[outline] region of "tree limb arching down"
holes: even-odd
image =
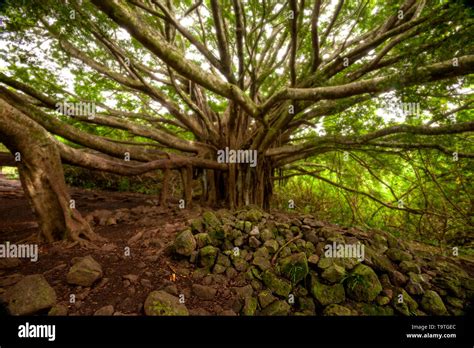
[[[195,1],[131,0],[31,0],[14,6],[7,0],[2,9],[5,19],[0,57],[8,65],[0,73],[1,124],[0,139],[12,152],[18,150],[13,125],[21,121],[26,132],[38,133],[64,163],[125,175],[134,175],[155,170],[182,170],[203,169],[206,181],[204,194],[209,204],[224,203],[231,208],[252,204],[269,209],[277,171],[288,171],[287,175],[309,175],[351,192],[362,192],[313,173],[305,163],[331,153],[382,153],[396,156],[413,151],[437,151],[448,157],[455,151],[460,158],[472,161],[473,153],[469,149],[469,137],[474,129],[472,114],[472,74],[474,70],[473,13],[460,2],[425,0],[385,1],[358,0],[344,1],[215,0]],[[220,163],[218,153],[225,149],[256,151],[256,167],[245,163]],[[417,115],[396,121],[381,117],[376,111],[388,114],[387,103],[403,111],[406,105],[418,104]],[[60,112],[65,103],[96,106],[96,113]],[[94,132],[94,127],[109,129],[116,137],[103,137]],[[69,230],[88,238],[93,239],[86,226]],[[44,228],[43,234],[49,240],[63,237]],[[368,194],[382,205],[392,205]],[[403,208],[411,213],[420,214],[418,209]],[[62,203],[53,208],[57,210],[65,209]]]

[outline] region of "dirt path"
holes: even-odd
[[[144,301],[150,291],[166,287],[177,295],[184,294],[187,300],[186,305],[192,314],[218,314],[232,306],[230,291],[221,287],[222,296],[218,297],[217,301],[205,301],[194,299],[190,291],[193,281],[188,277],[191,270],[181,266],[180,262],[172,257],[166,247],[183,228],[189,219],[200,215],[200,207],[192,210],[164,209],[156,205],[158,197],[132,193],[94,191],[71,188],[71,197],[76,200],[76,208],[85,216],[91,220],[95,231],[108,240],[96,250],[85,249],[62,242],[39,246],[39,260],[34,263],[24,260],[15,268],[0,270],[0,286],[12,285],[21,275],[36,274],[43,274],[58,294],[58,303],[68,308],[68,315],[91,315],[102,306],[113,305],[116,314],[141,315]],[[0,243],[7,241],[18,242],[38,231],[38,225],[23,193],[20,183],[0,177]],[[66,274],[74,257],[81,257],[90,255],[101,264],[104,274],[100,283],[91,288],[69,285],[66,281]],[[216,285],[212,276],[203,281],[208,285]],[[70,300],[71,295],[75,295],[76,302],[71,305]]]

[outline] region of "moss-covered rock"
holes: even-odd
[[[408,293],[412,295],[420,295],[424,293],[424,290],[421,284],[414,282],[410,279],[407,284],[405,288]]]
[[[202,216],[203,222],[205,226],[206,231],[209,235],[211,239],[217,240],[221,240],[224,239],[225,235],[224,229],[222,224],[218,217],[212,212],[210,211],[206,211]]]
[[[231,263],[230,258],[222,253],[219,253],[218,257],[217,258],[216,264],[223,265],[221,266],[227,267],[231,266]]]
[[[164,291],[154,291],[150,293],[145,301],[144,308],[145,314],[149,316],[185,316],[190,315],[185,305],[179,302],[179,298],[168,293]]]
[[[320,283],[317,279],[313,277],[311,287],[311,291],[316,300],[322,305],[325,306],[331,304],[337,304],[345,301],[345,293],[344,288],[342,284],[327,285]]]
[[[375,254],[371,256],[371,258],[374,269],[382,272],[386,272],[389,273],[395,270],[395,268],[389,258],[383,255],[377,254]]]
[[[248,269],[249,265],[247,261],[242,257],[233,257],[232,259],[232,263],[236,270],[240,272],[244,272]]]
[[[442,289],[446,290],[451,294],[457,297],[464,298],[465,296],[465,292],[462,288],[461,286],[461,282],[457,276],[453,274],[454,275],[446,274],[442,274],[444,275],[434,278],[432,281],[435,285]]]
[[[252,228],[252,223],[249,221],[245,221],[244,224],[244,231],[247,235],[248,234],[251,232]]]
[[[288,315],[291,309],[291,306],[285,301],[278,300],[273,302],[261,311],[260,315],[273,316],[284,316]]]
[[[8,303],[8,309],[12,315],[32,315],[38,312],[52,307],[56,302],[56,294],[54,289],[47,282],[43,275],[37,274],[26,276],[8,290],[5,297]]]
[[[193,219],[190,224],[191,229],[193,233],[200,233],[204,232],[204,226],[203,222],[201,218],[196,218],[198,219]]]
[[[412,261],[402,261],[399,266],[402,271],[406,273],[411,272],[418,274],[422,273],[421,272],[420,266],[414,262]]]
[[[263,217],[263,212],[256,208],[251,208],[253,209],[249,209],[246,213],[245,211],[245,220],[247,220],[251,222],[257,223],[261,221]]]
[[[299,296],[298,299],[298,306],[300,310],[301,311],[306,314],[310,315],[314,315],[316,310],[315,304],[313,299],[311,297],[303,296]]]
[[[102,277],[103,273],[101,265],[96,261],[92,258],[93,257],[89,255],[78,259],[70,269],[67,275],[67,282],[70,284],[85,286],[87,287],[92,285],[95,282]]]
[[[195,235],[194,236],[196,243],[197,248],[199,249],[211,244],[212,243],[210,238],[208,234],[206,233],[199,233]]]
[[[390,303],[390,298],[387,296],[382,296],[378,295],[376,299],[376,303],[381,306],[388,305],[386,304]]]
[[[405,251],[401,250],[397,248],[391,248],[386,251],[386,255],[393,261],[396,262],[407,261],[411,261],[414,257],[409,253]]]
[[[351,298],[357,301],[369,302],[374,300],[378,294],[382,291],[382,287],[378,278],[374,271],[369,267],[360,263],[351,273],[345,282],[347,295]]]
[[[268,258],[264,258],[260,256],[256,257],[253,258],[252,264],[256,266],[261,270],[263,271],[267,270],[271,268],[271,264],[269,259]]]
[[[209,268],[213,266],[216,260],[217,256],[219,252],[219,249],[210,245],[200,249],[199,254],[199,261],[201,266],[207,268]]]
[[[396,311],[405,316],[415,315],[418,308],[418,304],[405,290],[400,288],[395,288],[392,300],[392,305]]]
[[[362,303],[360,307],[361,310],[364,315],[371,316],[390,316],[394,315],[394,311],[392,307],[382,306],[370,303]]]
[[[248,296],[250,297],[246,297],[244,301],[244,305],[242,310],[242,314],[245,316],[254,316],[256,312],[258,306],[258,302],[257,298]]]
[[[336,304],[331,304],[324,308],[323,313],[323,315],[328,316],[351,316],[352,314],[352,310],[344,306]]]
[[[235,223],[235,228],[241,231],[244,231],[244,221],[242,220],[240,220]]]
[[[332,258],[323,257],[319,259],[318,266],[321,270],[323,270],[329,267],[334,264],[334,259]]]
[[[265,241],[264,245],[267,249],[269,252],[273,254],[277,252],[279,248],[279,246],[278,242],[274,239],[270,239]]]
[[[279,263],[281,274],[285,276],[288,279],[294,284],[296,284],[305,278],[309,270],[306,255],[304,252],[301,252],[287,257],[280,260]]]
[[[266,228],[262,230],[260,234],[260,238],[265,242],[274,238],[274,234],[270,229]]]
[[[262,309],[266,307],[277,299],[276,297],[272,295],[271,291],[267,290],[262,290],[258,295],[258,300]]]
[[[175,252],[181,255],[186,256],[190,256],[195,249],[196,249],[197,243],[195,238],[190,229],[186,229],[178,234],[174,242],[174,248]],[[202,233],[199,235],[206,235],[207,237],[207,234]]]
[[[342,280],[346,273],[344,268],[343,267],[336,264],[334,264],[324,270],[321,276],[328,281],[332,283],[340,282]]]
[[[451,296],[447,296],[446,299],[447,303],[452,306],[459,309],[463,309],[464,308],[464,304],[463,300]]]
[[[447,310],[441,298],[438,294],[438,293],[432,290],[427,290],[429,291],[426,291],[422,299],[421,303],[421,307],[427,312],[434,315],[448,315]]]
[[[262,273],[262,280],[265,285],[275,294],[287,298],[290,293],[292,288],[291,284],[288,280],[279,277],[269,270]]]

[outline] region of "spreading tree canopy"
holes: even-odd
[[[56,167],[59,160],[77,166],[124,175],[132,175],[162,169],[165,182],[171,170],[182,171],[186,203],[191,204],[192,170],[202,170],[204,194],[209,203],[224,202],[231,208],[253,203],[268,209],[275,180],[294,175],[311,175],[348,190],[358,192],[358,187],[348,187],[318,174],[318,159],[331,153],[355,156],[370,171],[360,154],[396,156],[407,151],[436,152],[448,158],[471,159],[474,155],[470,150],[469,133],[474,130],[472,88],[472,75],[474,71],[473,12],[460,1],[418,0],[288,0],[67,0],[61,1],[47,0],[7,1],[2,5],[0,95],[0,139],[13,154],[29,152],[19,166],[23,184],[39,214],[45,199],[58,202],[42,213],[44,221],[52,210],[57,212],[58,226],[44,223],[43,232],[50,240],[62,237],[65,225],[71,236],[93,236],[81,217],[70,213],[60,167]],[[256,164],[219,162],[219,151],[226,150],[249,150],[256,154]],[[420,211],[378,199],[375,194],[365,193],[380,204],[415,213]],[[57,159],[46,165],[48,154]]]

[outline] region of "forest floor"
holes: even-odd
[[[204,277],[195,278],[192,273],[197,267],[173,254],[169,247],[178,233],[187,226],[189,220],[201,216],[203,209],[199,206],[189,209],[170,208],[166,210],[158,205],[158,197],[132,193],[109,192],[71,188],[71,196],[76,202],[76,208],[92,223],[95,232],[107,240],[97,244],[97,249],[83,248],[71,243],[61,242],[39,245],[39,261],[22,260],[13,265],[0,265],[0,294],[28,274],[42,274],[57,293],[57,303],[67,315],[92,315],[98,311],[116,315],[143,315],[143,305],[150,292],[157,289],[164,289],[175,296],[184,295],[190,315],[235,315],[239,310],[235,308],[235,290],[248,285],[242,278],[228,279],[222,275],[211,274]],[[20,243],[38,231],[38,225],[18,181],[8,180],[0,176],[0,242]],[[68,270],[74,257],[82,257],[90,255],[102,266],[103,276],[93,287],[85,287],[69,284],[66,279]],[[204,287],[217,289],[217,296],[213,296],[211,300],[204,300],[193,292],[195,284],[200,284]],[[413,243],[414,249],[421,249],[434,255],[439,252],[434,248]],[[462,266],[470,275],[474,274],[474,263],[464,259]],[[75,295],[75,302],[71,303],[71,295]]]
[[[231,291],[220,285],[221,296],[212,301],[193,300],[190,290],[193,282],[188,278],[189,270],[182,267],[180,260],[175,260],[165,248],[185,226],[188,220],[200,215],[200,208],[190,209],[164,209],[153,205],[153,201],[159,198],[147,195],[131,193],[109,192],[71,188],[71,197],[76,200],[76,208],[85,216],[92,211],[106,217],[110,211],[125,210],[119,224],[109,220],[98,222],[93,231],[108,240],[96,249],[86,249],[61,242],[40,246],[38,262],[23,260],[14,268],[0,270],[0,287],[12,285],[21,276],[32,274],[43,274],[58,296],[57,302],[68,307],[68,315],[91,315],[104,306],[112,305],[116,314],[138,315],[141,311],[146,297],[152,290],[171,286],[169,291],[185,295],[187,307],[191,314],[204,314],[221,313],[232,306]],[[36,219],[23,193],[20,182],[0,178],[0,242],[19,243],[39,231]],[[66,276],[71,260],[75,257],[82,257],[90,254],[102,267],[104,274],[99,284],[92,289],[71,285],[66,282]],[[74,305],[69,302],[71,293],[75,295],[76,300]],[[214,281],[211,277],[203,280],[208,286]],[[139,241],[134,242],[131,237],[142,235]],[[130,255],[126,256],[126,247],[130,248]],[[171,280],[173,273],[177,276]],[[234,284],[226,284],[230,288]]]

